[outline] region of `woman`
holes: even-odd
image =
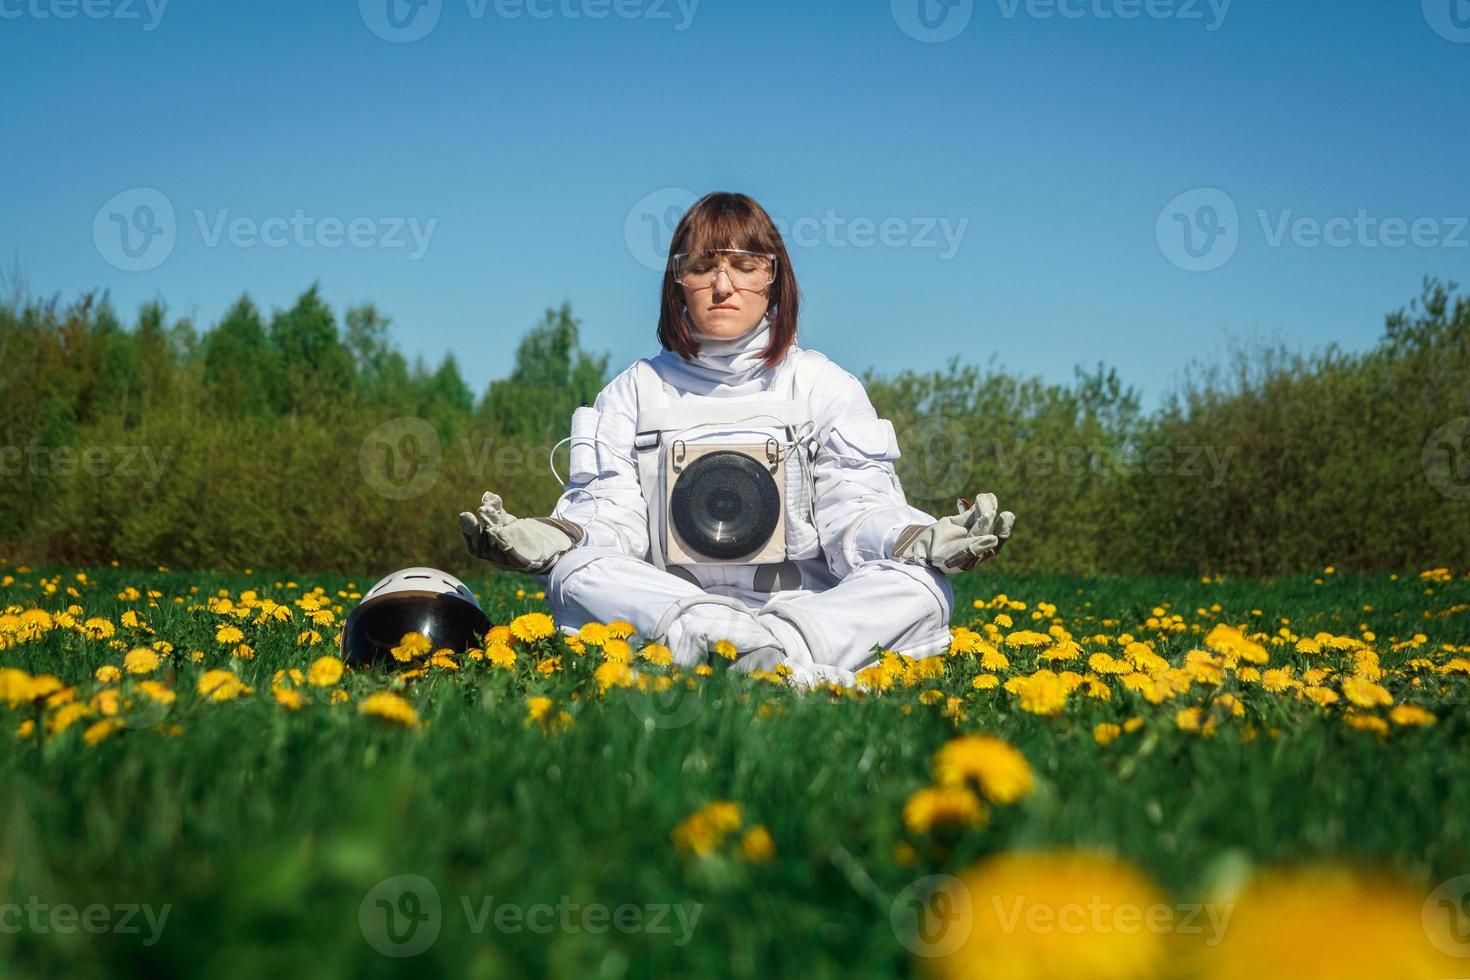
[[[797,684],[847,683],[885,649],[921,658],[947,650],[953,591],[946,577],[968,569],[1001,549],[1015,521],[986,493],[942,521],[908,505],[892,464],[899,454],[891,422],[878,418],[859,379],[819,354],[796,344],[799,295],[783,240],[764,209],[745,194],[710,193],[690,207],[674,232],[662,292],[658,332],[662,353],[633,363],[572,417],[570,479],[550,518],[517,518],[504,512],[498,495],[487,491],[477,512],[459,515],[470,553],[542,581],[556,622],[570,634],[589,621],[628,620],[643,639],[665,641],[680,666],[702,664],[722,639],[735,646],[737,670],[769,669],[784,663]]]

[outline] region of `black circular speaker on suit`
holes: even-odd
[[[684,542],[692,550],[710,558],[735,559],[758,550],[770,539],[778,524],[781,506],[780,494],[773,476],[767,468],[750,456],[736,451],[719,451],[702,456],[685,468],[676,481],[670,497],[671,522]]]

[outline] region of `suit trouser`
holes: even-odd
[[[804,563],[803,587],[763,593],[737,584],[700,585],[612,548],[585,546],[568,550],[548,574],[536,577],[544,585],[553,617],[563,632],[574,633],[587,622],[628,621],[645,641],[666,625],[675,605],[705,594],[731,597],[756,614],[774,614],[796,628],[806,642],[814,661],[854,672],[875,662],[883,649],[922,659],[948,650],[954,590],[944,574],[930,568],[886,559],[864,562],[839,581],[826,571],[825,562]]]

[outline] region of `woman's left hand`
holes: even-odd
[[[998,512],[998,501],[993,493],[981,493],[971,505],[961,497],[957,501],[957,513],[928,525],[909,525],[903,528],[895,542],[893,558],[912,564],[926,564],[948,575],[966,571],[999,552],[1014,529],[1015,515],[1008,511]]]

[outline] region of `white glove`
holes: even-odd
[[[549,570],[561,555],[581,541],[585,533],[581,527],[568,521],[550,517],[518,518],[504,511],[500,497],[492,491],[486,491],[477,512],[462,512],[459,516],[459,526],[469,552],[505,570],[533,574],[542,574]]]
[[[957,499],[957,513],[928,525],[915,524],[907,526],[900,531],[893,548],[893,558],[910,564],[926,564],[950,576],[968,570],[999,551],[1011,534],[1016,516],[1009,511],[997,513],[998,503],[993,493],[978,494],[973,506],[962,498]]]

